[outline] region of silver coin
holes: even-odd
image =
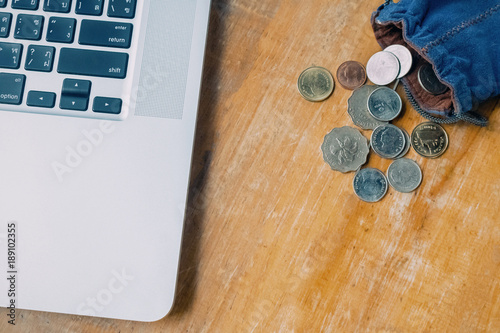
[[[425,64],[420,67],[418,73],[418,80],[422,88],[426,91],[434,95],[442,94],[448,90],[448,87],[441,82],[436,75],[431,64]]]
[[[361,87],[354,90],[351,96],[348,101],[348,112],[354,124],[359,127],[363,129],[373,129],[381,125],[387,123],[376,119],[369,113],[367,103],[368,98],[371,92],[378,88],[378,86],[370,85],[365,85]]]
[[[373,131],[370,140],[370,144],[375,153],[381,157],[390,159],[395,158],[404,151],[406,139],[401,129],[391,124],[386,124],[378,127]]]
[[[392,162],[387,171],[387,178],[390,185],[396,190],[400,192],[406,193],[414,191],[420,184],[422,180],[422,172],[420,168],[416,162],[407,158],[402,158],[396,160]]]
[[[394,81],[398,77],[400,70],[400,66],[398,58],[394,54],[385,51],[381,51],[374,54],[369,60],[366,67],[368,77],[370,81],[378,85],[386,85]]]
[[[380,87],[372,92],[368,98],[367,103],[368,110],[371,115],[376,119],[382,121],[390,121],[396,118],[400,113],[402,109],[402,101],[398,93],[391,89],[387,87]]]
[[[412,66],[413,61],[411,52],[405,46],[398,44],[393,44],[395,45],[391,45],[384,49],[384,51],[389,52],[393,54],[398,58],[400,65],[400,71],[398,77],[399,78],[401,78],[405,76],[410,70]]]
[[[402,131],[405,137],[405,146],[402,153],[395,157],[398,159],[404,157],[408,152],[410,148],[411,144],[411,139],[408,133],[405,129],[401,128],[400,128]]]
[[[380,170],[373,168],[365,168],[358,171],[355,176],[353,182],[353,186],[355,194],[362,200],[368,202],[376,202],[382,199],[385,195],[388,189],[387,180],[384,174]]]
[[[368,140],[357,129],[347,126],[335,128],[324,137],[324,141],[321,148],[325,162],[329,164],[332,169],[345,173],[346,172],[358,170],[367,161],[369,151]]]

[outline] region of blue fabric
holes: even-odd
[[[389,3],[380,7],[375,15],[375,23],[383,25],[397,22],[402,27],[403,39],[423,57],[432,64],[439,78],[452,87],[452,98],[455,115],[463,113],[476,109],[478,104],[492,97],[500,94],[500,0],[401,0],[397,3]]]

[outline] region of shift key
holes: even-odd
[[[129,48],[131,43],[132,31],[133,26],[129,23],[125,23],[93,20],[82,20],[81,25],[79,39],[79,44],[85,45],[104,46],[108,47]]]
[[[59,61],[57,71],[60,73],[92,76],[114,78],[119,78],[121,79],[126,77],[128,58],[128,54],[124,53],[100,51],[89,50],[68,48],[63,48],[60,50]]]

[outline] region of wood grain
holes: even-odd
[[[324,135],[334,127],[353,125],[346,111],[347,101],[351,93],[338,85],[330,99],[320,103],[307,102],[297,93],[296,80],[302,70],[313,64],[329,68],[333,73],[345,60],[355,60],[365,64],[371,55],[380,50],[369,25],[369,17],[382,0],[317,0],[301,1],[213,0],[203,86],[177,297],[173,313],[156,323],[141,323],[26,311],[21,311],[16,330],[24,332],[456,332],[500,332],[500,109],[498,98],[483,104],[480,112],[490,117],[490,125],[484,129],[462,123],[445,126],[451,145],[441,158],[433,160],[422,158],[411,149],[407,156],[417,161],[424,173],[423,183],[415,193],[403,194],[391,189],[380,203],[370,204],[360,201],[352,191],[353,174],[334,173],[323,160],[320,148]],[[410,131],[423,120],[403,97],[406,112],[393,123]],[[386,171],[390,162],[371,153],[368,165]],[[6,319],[1,319],[0,332],[11,330]],[[371,131],[362,131],[368,138]]]

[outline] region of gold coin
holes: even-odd
[[[447,132],[439,125],[432,122],[426,122],[420,124],[415,127],[411,135],[411,144],[415,151],[421,156],[429,158],[436,158],[442,155],[447,149],[449,142]]]
[[[334,89],[335,83],[332,75],[326,68],[314,66],[306,69],[300,75],[298,79],[298,89],[303,98],[309,101],[316,102],[322,101],[329,97],[332,93]]]

